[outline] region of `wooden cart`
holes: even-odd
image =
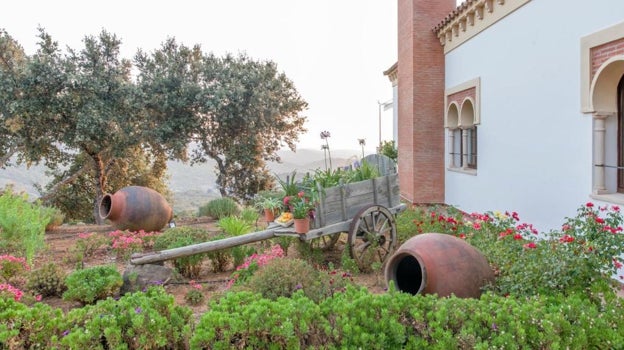
[[[319,202],[316,207],[315,216],[309,232],[305,234],[295,233],[294,228],[271,224],[267,229],[239,236],[141,255],[133,255],[131,263],[136,265],[159,262],[171,259],[228,248],[282,236],[289,236],[304,241],[315,242],[315,245],[328,248],[334,245],[342,233],[348,233],[346,245],[352,257],[361,268],[366,268],[375,262],[384,263],[397,248],[396,215],[405,209],[406,205],[401,203],[398,181],[398,174],[393,173],[374,179],[340,185],[322,190]]]

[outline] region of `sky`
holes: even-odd
[[[308,132],[300,137],[298,148],[320,149],[324,142],[320,137],[321,131],[330,131],[329,142],[331,149],[360,149],[358,139],[365,139],[367,151],[374,150],[379,141],[379,119],[382,119],[381,140],[392,140],[392,109],[379,112],[378,102],[386,102],[392,99],[392,85],[383,72],[397,61],[397,0],[205,0],[201,1],[181,0],[174,1],[114,0],[95,2],[73,0],[21,0],[4,3],[0,16],[0,26],[22,45],[28,54],[35,53],[38,27],[44,28],[63,48],[82,49],[84,36],[96,36],[104,29],[117,35],[122,41],[121,55],[131,59],[139,48],[148,53],[156,49],[170,36],[188,46],[200,44],[204,52],[212,52],[217,55],[244,53],[253,59],[273,61],[294,83],[297,90],[309,106],[302,114],[308,118],[306,125]]]

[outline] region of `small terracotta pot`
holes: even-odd
[[[310,219],[308,218],[304,218],[302,219],[294,219],[294,228],[296,233],[300,234],[304,234],[310,231]]]
[[[387,284],[392,280],[398,290],[414,294],[436,294],[441,297],[453,295],[460,297],[472,297],[476,298],[480,296],[482,287],[494,280],[494,274],[485,257],[475,248],[462,239],[447,234],[433,233],[425,233],[413,237],[403,243],[387,262],[385,273]]]
[[[269,223],[274,221],[276,216],[276,211],[273,209],[264,209],[264,215],[266,222],[268,222]]]

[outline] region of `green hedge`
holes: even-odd
[[[617,349],[624,348],[624,318],[621,298],[595,304],[581,295],[557,296],[537,296],[529,298],[505,297],[486,292],[480,299],[438,298],[434,296],[413,295],[392,291],[377,296],[364,289],[352,288],[316,303],[298,291],[290,298],[267,299],[250,292],[232,292],[210,302],[209,308],[196,323],[189,308],[175,305],[173,298],[160,287],[154,287],[147,291],[127,295],[117,300],[109,298],[96,304],[72,310],[65,315],[59,310],[40,303],[30,307],[8,298],[0,298],[0,348],[117,349],[230,349],[235,348],[258,349],[422,349]]]

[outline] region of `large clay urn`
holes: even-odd
[[[463,240],[452,235],[436,233],[427,233],[414,236],[401,245],[397,251],[388,260],[385,271],[385,277],[388,284],[393,281],[397,290],[414,294],[436,294],[442,297],[453,295],[460,297],[479,297],[482,289],[486,284],[494,280],[494,274],[485,257],[475,248]]]
[[[143,230],[148,232],[161,230],[165,225],[171,221],[173,215],[172,208],[161,194],[149,188],[140,186],[131,186],[122,188],[113,194],[105,194],[100,202],[99,209],[99,214],[102,219],[108,219],[116,229],[135,231]]]

